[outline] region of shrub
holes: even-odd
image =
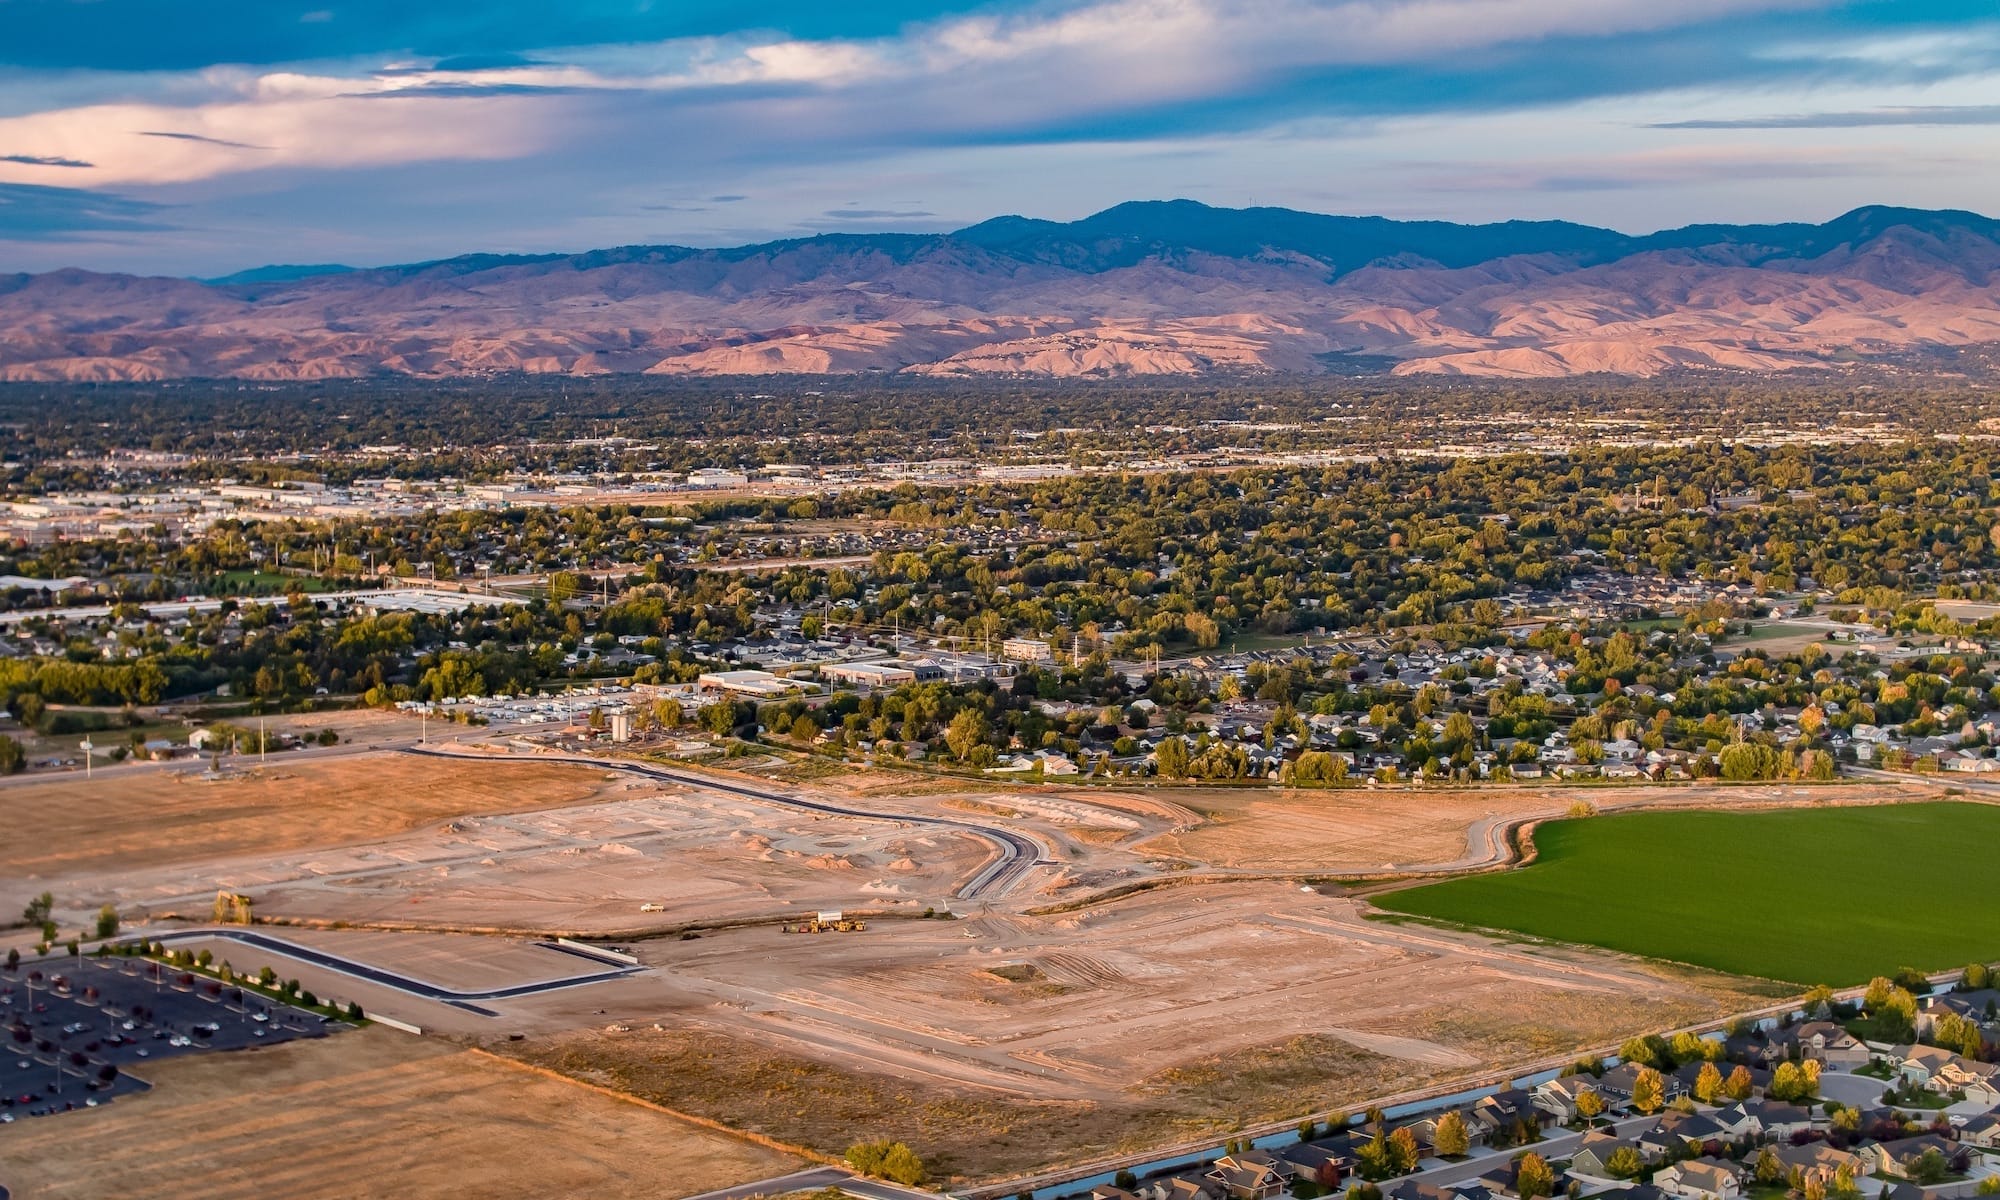
[[[858,1172],[911,1186],[920,1185],[927,1175],[919,1157],[905,1143],[882,1140],[855,1144],[847,1150],[845,1157],[848,1164]]]

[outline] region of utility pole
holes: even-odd
[[[265,720],[260,714],[259,723],[259,759],[260,769],[265,765],[267,740],[265,730]]]

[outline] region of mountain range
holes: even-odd
[[[575,254],[473,255],[397,267],[271,266],[208,281],[66,270],[0,277],[0,379],[108,381],[221,376],[265,380],[532,373],[1019,375],[1073,377],[1374,369],[1444,376],[1556,377],[1601,372],[1645,377],[1676,370],[1777,371],[1823,367],[1870,357],[2000,342],[2000,222],[1970,212],[1863,207],[1824,224],[1698,225],[1641,236],[1564,222],[1448,223],[1321,215],[1276,208],[1221,209],[1186,201],[1126,203],[1070,224],[1006,216],[946,234],[837,234],[724,249],[640,245]]]

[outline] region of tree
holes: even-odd
[[[704,729],[718,737],[730,735],[736,724],[736,706],[731,702],[723,698],[702,707],[699,715]]]
[[[1766,1187],[1772,1187],[1785,1181],[1787,1174],[1784,1164],[1779,1160],[1771,1146],[1767,1145],[1761,1149],[1755,1161],[1753,1171],[1756,1182]]]
[[[1983,990],[1992,985],[1992,970],[1984,963],[1976,962],[1966,966],[1962,980],[1962,987],[1966,990]]]
[[[962,762],[968,758],[976,747],[984,743],[989,733],[987,721],[983,713],[977,709],[968,707],[960,711],[950,722],[945,733],[946,744],[957,759]]]
[[[1739,1065],[1732,1070],[1725,1083],[1724,1092],[1729,1099],[1739,1102],[1750,1098],[1754,1089],[1754,1079],[1747,1066]]]
[[[789,733],[793,740],[803,742],[810,742],[819,736],[819,727],[809,715],[801,714],[792,723]]]
[[[1659,1110],[1664,1103],[1664,1082],[1659,1071],[1650,1066],[1639,1070],[1634,1082],[1631,1103],[1633,1110],[1643,1115],[1649,1115]],[[1528,1200],[1524,1195],[1522,1200]]]
[[[1416,1170],[1420,1160],[1420,1151],[1413,1131],[1407,1126],[1394,1131],[1388,1138],[1390,1164],[1397,1175],[1407,1174]]]
[[[11,736],[0,736],[0,775],[10,775],[21,772],[26,766],[26,755],[19,742]]]
[[[1299,1143],[1308,1143],[1314,1140],[1318,1135],[1318,1126],[1316,1121],[1309,1118],[1300,1123],[1296,1130]]]
[[[1378,1127],[1374,1136],[1355,1150],[1358,1172],[1366,1179],[1377,1180],[1387,1178],[1395,1172],[1385,1133]]]
[[[1950,1164],[1943,1154],[1934,1146],[1924,1150],[1908,1168],[1909,1176],[1913,1181],[1922,1184],[1933,1184],[1941,1182],[1950,1174]]]
[[[43,924],[49,920],[53,909],[54,898],[51,892],[45,891],[30,901],[23,911],[23,918],[26,923],[33,925]]]
[[[1448,1111],[1439,1118],[1433,1139],[1434,1148],[1440,1156],[1451,1158],[1462,1157],[1470,1151],[1470,1138],[1463,1119],[1457,1111]]]
[[[905,1143],[883,1140],[855,1144],[848,1149],[845,1156],[847,1162],[859,1173],[886,1179],[910,1186],[920,1185],[926,1177],[926,1172],[920,1160]]]
[[[1174,736],[1162,740],[1155,754],[1160,777],[1169,779],[1183,779],[1187,777],[1190,764],[1190,757],[1187,743],[1182,737]]]
[[[1598,1118],[1605,1110],[1605,1104],[1601,1096],[1594,1090],[1587,1089],[1579,1093],[1576,1103],[1578,1114],[1587,1120]]]
[[[1674,1062],[1682,1064],[1701,1060],[1706,1057],[1705,1040],[1691,1031],[1681,1031],[1672,1039],[1670,1052]]]
[[[1804,1097],[1803,1074],[1798,1064],[1788,1061],[1778,1064],[1767,1090],[1770,1099],[1791,1103]]]
[[[118,913],[114,904],[106,903],[98,912],[95,925],[96,937],[100,940],[108,939],[116,936],[119,930],[120,922]]]
[[[1517,1170],[1515,1191],[1520,1200],[1535,1200],[1553,1195],[1554,1174],[1547,1162],[1539,1155],[1533,1152],[1527,1152],[1516,1158]]]
[[[1605,1171],[1614,1178],[1627,1179],[1637,1176],[1644,1169],[1644,1162],[1637,1150],[1630,1146],[1619,1146],[1604,1162]]]
[[[557,571],[549,577],[547,588],[548,599],[551,604],[559,606],[578,595],[584,583],[578,574],[568,571]]]
[[[1659,1068],[1667,1064],[1670,1051],[1666,1043],[1657,1034],[1630,1038],[1620,1046],[1619,1056],[1622,1061],[1636,1064],[1642,1067]]]
[[[1852,1166],[1843,1163],[1837,1167],[1828,1193],[1830,1200],[1854,1200],[1861,1195]]]
[[[1704,1104],[1713,1104],[1721,1094],[1724,1084],[1723,1076],[1714,1062],[1704,1062],[1694,1081],[1694,1097]]]

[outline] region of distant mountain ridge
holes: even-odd
[[[1970,212],[1865,207],[1823,224],[1699,225],[1638,236],[1561,221],[1514,221],[1482,225],[1323,215],[1276,208],[1221,209],[1182,200],[1125,203],[1071,223],[1002,216],[947,234],[834,234],[722,249],[632,245],[574,254],[476,255],[388,267],[270,266],[203,281],[67,271],[0,277],[0,380],[134,380],[206,376],[260,379],[475,375],[508,372],[712,374],[898,372],[937,375],[1109,376],[1220,371],[1317,372],[1340,360],[1381,359],[1403,374],[1542,377],[1601,372],[1646,376],[1674,370],[1786,371],[1916,350],[2000,342],[2000,221]]]

